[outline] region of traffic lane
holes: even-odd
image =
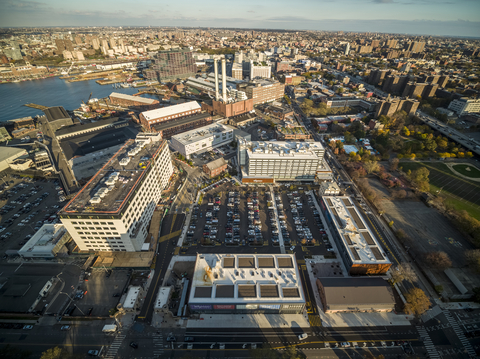
[[[224,328],[220,331],[210,328],[203,328],[187,329],[185,336],[193,337],[195,341],[214,342],[218,341],[237,342],[249,341],[260,342],[266,342],[283,338],[291,340],[298,340],[298,335],[304,333],[307,328],[295,327],[287,327],[283,328]]]
[[[306,295],[307,307],[307,313],[311,314],[318,315],[318,312],[317,305],[313,289],[310,282],[308,273],[305,264],[298,265],[298,267],[300,274],[300,275],[302,286]]]

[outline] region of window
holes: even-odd
[[[82,228],[80,227],[74,227],[74,229],[79,230]]]
[[[73,221],[71,223],[75,225],[78,223]]]

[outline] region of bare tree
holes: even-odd
[[[404,280],[412,281],[416,281],[418,279],[417,275],[412,266],[408,263],[403,262],[392,268],[391,269],[390,271],[393,284],[401,282]]]
[[[425,254],[424,258],[426,262],[430,267],[441,270],[444,270],[452,266],[452,263],[447,253],[439,251],[434,251],[436,252],[430,252],[426,254]]]

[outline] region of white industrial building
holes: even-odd
[[[171,286],[168,286],[164,287],[160,287],[158,292],[154,306],[154,311],[157,313],[167,313],[168,311],[168,304],[173,291],[173,287]]]
[[[36,232],[18,252],[19,255],[24,258],[52,258],[62,254],[67,254],[66,248],[64,246],[71,238],[71,237],[65,228],[63,224],[45,224]]]
[[[162,191],[166,188],[173,173],[173,169],[170,152],[166,141],[161,141],[161,134],[155,133],[139,133],[135,140],[129,140],[59,213],[61,220],[81,251],[140,251],[150,246],[144,243],[148,233],[147,229],[157,204],[161,197]]]
[[[141,287],[139,286],[133,286],[128,289],[127,295],[123,304],[123,309],[128,312],[133,312],[137,310],[137,305],[142,295],[143,291]]]
[[[242,175],[242,181],[245,183],[272,183],[276,181],[312,181],[316,178],[329,179],[332,172],[324,160],[324,148],[320,142],[313,142],[249,141],[238,139],[237,154],[238,161]]]
[[[209,151],[216,147],[224,145],[233,141],[234,137],[233,135],[234,129],[219,123],[213,124],[196,129],[176,135],[171,138],[171,146],[188,159],[190,158],[191,154]]]
[[[320,206],[326,220],[326,224],[329,228],[346,267],[351,275],[384,275],[390,267],[391,263],[375,236],[352,201],[349,196],[323,196],[322,201]]]
[[[244,313],[291,314],[302,313],[306,303],[296,260],[294,254],[197,254],[197,255],[188,304],[191,313]]]
[[[5,146],[1,148],[0,155],[0,171],[2,171],[8,168],[9,168],[10,164],[20,157],[23,156],[28,156],[28,152],[25,149]]]
[[[480,99],[471,99],[464,97],[459,99],[455,99],[449,104],[448,109],[452,110],[453,111],[459,116],[460,116],[466,113],[479,113],[480,111]]]

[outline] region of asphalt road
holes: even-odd
[[[140,313],[136,319],[142,322],[151,323],[151,319],[153,314],[153,303],[156,297],[159,287],[161,286],[169,264],[173,255],[179,235],[165,239],[170,233],[174,233],[181,230],[185,215],[183,214],[169,214],[164,217],[160,232],[159,242],[155,259],[154,274]]]

